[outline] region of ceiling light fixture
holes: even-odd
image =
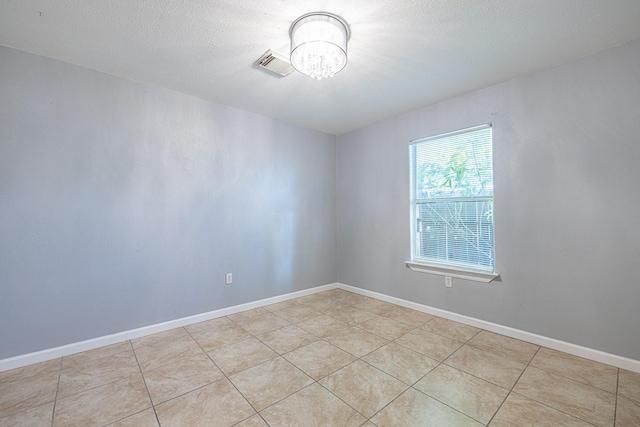
[[[294,21],[290,29],[291,47],[290,64],[299,72],[319,80],[331,77],[344,68],[347,62],[347,42],[350,36],[349,26],[343,19],[336,15],[324,12],[314,12],[302,16]]]

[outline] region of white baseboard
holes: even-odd
[[[512,328],[470,317],[409,301],[379,293],[339,283],[336,286],[341,289],[388,302],[472,326],[496,333],[560,351],[580,357],[635,372],[640,374],[640,361],[569,343],[551,338]]]
[[[338,283],[333,283],[260,300],[173,320],[91,339],[40,351],[17,356],[0,360],[0,372],[73,354],[137,338],[144,336],[161,332],[240,312],[320,292],[338,287]]]
[[[336,288],[342,289],[444,318],[497,333],[570,354],[635,372],[640,373],[640,361],[565,342],[551,338],[504,326],[394,297],[340,283],[333,283],[248,303],[238,305],[148,326],[53,348],[0,360],[0,372],[69,355],[128,340],[185,326],[220,317]]]

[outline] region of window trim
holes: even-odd
[[[405,261],[405,265],[413,271],[438,275],[441,276],[447,276],[485,283],[488,283],[500,276],[496,273],[490,273],[486,271],[482,271],[449,265],[440,265],[435,263],[431,263],[412,261]]]
[[[414,230],[416,218],[415,206],[420,203],[424,199],[415,199],[415,175],[416,171],[415,162],[415,145],[420,143],[493,127],[491,122],[479,125],[440,134],[424,138],[417,138],[409,142],[410,156],[410,238],[411,245],[410,250],[411,260],[405,261],[405,266],[413,271],[438,275],[441,276],[447,276],[485,283],[488,283],[499,277],[494,263],[493,271],[486,269],[477,269],[465,266],[459,266],[454,263],[439,263],[434,261],[415,258],[415,247]],[[458,198],[450,198],[444,200],[451,201],[462,201]],[[464,198],[464,202],[475,198]],[[495,236],[493,249],[495,254]],[[482,196],[477,199],[486,199]],[[493,195],[490,200],[495,200]],[[491,143],[493,146],[493,137]]]

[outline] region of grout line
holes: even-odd
[[[415,387],[416,384],[421,381],[443,364],[444,366],[451,367],[444,362],[456,353],[468,343],[474,337],[482,331],[482,329],[463,342],[455,340],[449,337],[430,331],[424,330],[440,336],[461,343],[463,343],[449,355],[441,361],[438,360],[398,343],[395,344],[402,346],[402,347],[438,362],[436,366],[431,369],[410,385],[409,388],[428,397],[440,403],[465,416],[478,422],[483,423],[469,415],[441,400],[422,391]],[[434,318],[417,327],[424,331],[422,327],[436,318],[435,316]],[[398,396],[390,402],[385,407],[389,405],[407,391],[408,389]],[[473,375],[461,370],[460,371],[469,375]],[[458,368],[450,367],[454,370]],[[400,338],[399,336],[394,342]],[[383,407],[378,413],[384,409]],[[494,383],[488,382],[492,384]]]
[[[330,392],[330,393],[363,417],[366,419],[365,423],[369,422],[373,423],[371,419],[394,402],[401,396],[405,394],[408,390],[413,388],[414,385],[436,368],[444,362],[439,362],[434,368],[430,370],[413,383],[409,385],[387,372],[371,364],[362,358],[392,343],[399,345],[408,350],[414,352],[430,359],[436,360],[432,358],[414,350],[404,346],[396,342],[399,338],[417,329],[422,329],[422,327],[434,319],[435,317],[425,322],[418,325],[408,324],[386,316],[390,312],[394,310],[390,310],[389,312],[381,314],[373,313],[369,311],[368,312],[374,315],[370,320],[375,319],[375,317],[382,317],[402,323],[412,327],[402,334],[400,336],[390,340],[386,338],[365,329],[361,328],[359,323],[354,323],[346,322],[350,327],[354,327],[364,332],[374,335],[383,339],[387,342],[380,346],[361,356],[357,356],[351,353],[346,352],[357,358],[342,367],[322,378],[325,378],[342,369],[343,369],[357,361],[363,362],[375,369],[393,378],[407,387],[398,395],[370,416],[369,418],[343,400],[342,398],[320,384],[324,389]],[[348,304],[338,301],[337,302],[362,310],[362,309],[356,306],[362,303],[362,301],[355,304]],[[468,415],[442,402],[440,402],[452,409],[470,418]],[[338,320],[341,320],[325,313],[324,314]],[[424,394],[420,390],[414,389],[414,391]],[[333,345],[329,342],[325,340],[328,344]],[[430,398],[434,397],[428,396]]]
[[[617,417],[618,413],[617,412],[618,406],[619,390],[620,372],[620,368],[617,369],[616,382],[615,405],[614,408],[614,417],[613,426],[616,426]]]
[[[346,322],[349,326],[349,328],[353,327],[365,332],[379,337],[387,341],[387,342],[382,345],[359,357],[348,352],[346,352],[357,358],[355,360],[333,372],[343,369],[357,361],[361,361],[381,372],[395,379],[407,387],[397,396],[374,413],[369,418],[354,408],[330,390],[323,386],[326,389],[333,395],[346,404],[366,419],[365,424],[368,422],[374,423],[370,420],[385,408],[390,405],[409,390],[412,386],[405,383],[389,373],[367,362],[363,358],[384,347],[392,343],[399,345],[396,340],[405,335],[415,330],[420,328],[433,319],[433,318],[428,321],[418,325],[408,324],[386,316],[385,315],[392,311],[382,314],[376,314],[356,306],[365,301],[362,301],[356,304],[347,304],[348,306],[371,313],[375,316],[363,322],[355,323]],[[360,324],[376,318],[377,317],[383,317],[413,327],[394,339],[390,340],[386,338],[360,327]],[[427,372],[426,374],[419,378],[416,382],[419,381],[429,373]],[[402,347],[414,352],[416,351],[403,346]],[[429,357],[421,353],[416,352],[416,353],[426,357]],[[332,373],[326,376],[334,374]],[[347,351],[342,349],[340,350]],[[337,301],[341,303],[343,302]],[[336,317],[330,316],[334,318]],[[332,345],[334,344],[328,343]]]
[[[129,343],[135,359],[139,369],[140,374],[143,380],[144,385],[148,395],[149,401],[154,412],[154,414],[159,426],[161,425],[159,420],[155,406],[156,406],[153,401],[151,397],[149,389],[146,382],[146,379],[143,373],[136,353],[133,344],[131,340],[129,340]],[[129,415],[133,415],[135,414],[131,414]]]
[[[302,372],[313,380],[313,383],[294,393],[276,402],[269,406],[269,407],[276,404],[281,401],[299,392],[304,389],[309,387],[314,384],[317,384],[327,391],[333,396],[342,402],[357,413],[361,415],[365,420],[364,424],[371,419],[366,416],[346,402],[339,396],[334,393],[314,378],[310,376],[292,362],[285,358],[284,355],[292,352],[298,349],[295,349],[284,353],[280,353],[276,350],[272,348],[276,353],[285,360],[293,365],[294,367]],[[373,352],[386,345],[391,341],[383,337],[379,337],[387,341],[382,346],[378,347],[367,353],[359,357],[339,347],[332,344],[328,341],[324,337],[313,334],[305,330],[306,332],[311,334],[330,345],[335,347],[349,354],[355,358],[355,359],[345,365],[326,375],[319,380],[327,377],[340,370],[343,369],[357,361],[368,363],[360,359]],[[343,329],[347,329],[353,326],[362,331],[369,333],[373,335],[379,336],[363,329],[354,324],[348,322],[344,322],[349,326]],[[318,311],[321,315],[325,315],[337,320],[341,320],[330,315],[325,312],[321,312],[317,310],[313,311]],[[269,345],[261,340],[256,336],[256,339],[260,340],[263,344],[270,348],[271,348]],[[331,301],[340,303],[345,304],[339,301],[331,299]],[[386,372],[379,370],[387,375],[390,375]],[[346,305],[353,307],[355,305],[347,304]],[[371,366],[376,369],[377,368],[369,364]]]
[[[552,371],[536,366],[532,366],[535,368],[551,374],[556,375],[563,378],[576,383],[583,385],[611,394],[617,394],[617,382],[616,384],[616,391],[612,392],[594,385],[587,383],[576,378],[570,377],[565,375],[561,372],[556,371]],[[588,359],[578,356],[573,355],[557,350],[551,349],[552,351],[560,353],[567,354],[577,359],[581,359],[586,361],[590,363],[611,367],[616,369],[616,381],[617,381],[618,373],[621,368],[618,368],[612,365]],[[544,348],[549,349],[549,347],[539,346],[539,350]],[[484,349],[477,347],[481,350]],[[530,362],[534,360],[532,359]]]
[[[362,359],[357,359],[367,364],[377,370],[393,378],[401,383],[406,387],[401,393],[386,404],[369,417],[368,421],[383,410],[385,408],[390,405],[394,402],[401,396],[407,392],[408,390],[412,388],[412,385],[408,385],[404,382],[394,376],[375,366],[370,364],[361,358]],[[373,352],[367,353],[369,354],[374,353]],[[385,346],[387,345],[389,344],[385,344]],[[374,350],[375,351],[378,349]],[[363,356],[364,357],[367,355]]]
[[[568,413],[558,408],[549,405],[545,403],[532,398],[513,391],[515,387],[518,383],[525,372],[531,365],[535,357],[538,353],[544,346],[538,346],[539,348],[527,364],[527,365],[509,391],[503,402],[498,409],[494,414],[489,423],[493,420],[501,408],[508,397],[513,393],[524,397],[530,400],[546,407],[563,414],[575,419],[589,424],[594,425],[591,421],[587,421],[574,415]],[[588,384],[581,383],[572,379],[564,377],[560,375],[561,377],[582,385],[586,385]],[[534,368],[539,369],[545,372],[554,373],[533,366]]]
[[[538,348],[527,364],[518,377],[514,383],[505,397],[503,401],[499,406],[487,424],[488,425],[491,423],[506,401],[513,391],[513,390],[518,383],[521,378],[529,367],[531,363],[542,347],[538,346]]]
[[[132,413],[127,415],[122,418],[109,422],[109,424],[107,424],[103,427],[108,427],[127,419],[134,416],[146,411],[150,410],[148,409],[153,409],[151,406],[150,408],[146,408],[137,412]]]
[[[587,424],[591,426],[597,427],[599,426],[590,421],[587,421],[574,415],[564,412],[564,411],[532,398],[514,391],[508,394],[510,395],[513,394],[532,401],[553,411],[553,412],[557,412],[569,417],[582,423]]]
[[[343,349],[334,345],[335,347],[350,354],[355,357],[355,359],[335,371],[330,373],[322,378],[325,378],[340,370],[344,369],[348,366],[353,364],[358,361],[362,362],[386,375],[387,375],[403,384],[406,388],[397,396],[369,417],[368,417],[346,402],[343,399],[321,384],[322,387],[363,417],[366,420],[363,425],[369,422],[374,423],[370,420],[377,414],[392,403],[398,398],[408,391],[412,386],[405,383],[389,373],[371,364],[363,359],[366,356],[388,345],[396,340],[400,337],[418,328],[429,322],[425,322],[418,325],[409,324],[384,316],[389,313],[377,314],[370,312],[377,317],[382,317],[399,322],[412,327],[395,339],[389,339],[361,328],[359,323],[344,322],[348,325],[348,328],[354,327],[357,329],[384,339],[387,342],[366,353],[361,356],[357,356]],[[353,308],[361,309],[355,306],[361,303],[361,302],[354,305],[346,304]],[[333,345],[333,344],[321,338],[330,345]],[[327,315],[335,319],[340,320],[336,318],[325,313]],[[376,318],[374,317],[366,321],[368,321]],[[415,351],[411,349],[407,349],[411,351]],[[423,355],[418,352],[415,353]]]
[[[64,358],[65,357],[61,358],[60,363],[58,375],[58,379],[56,387],[56,391],[54,399],[51,417],[51,427],[53,427],[53,423],[55,415],[56,408],[58,397],[59,388],[62,371],[63,367]]]
[[[201,346],[199,342],[194,339],[188,331],[187,332],[214,365],[220,371],[224,377],[231,385],[240,395],[255,412],[255,413],[244,419],[235,424],[236,425],[255,415],[257,415],[269,426],[267,422],[256,408],[248,399],[238,388],[229,377],[213,359],[209,353]],[[242,340],[222,346],[217,348],[222,348],[231,345],[250,339],[251,338],[247,338]],[[263,342],[259,339],[249,332],[251,336],[261,342]],[[242,328],[242,326],[235,322],[234,323]],[[229,319],[228,316],[224,316],[228,319],[233,322],[233,320]],[[271,358],[266,360],[269,361],[275,358]],[[192,390],[184,394],[192,392]],[[264,363],[265,362],[261,362],[257,364]],[[241,371],[235,374],[242,372]]]
[[[486,423],[486,424],[457,408],[452,406],[449,404],[443,401],[420,390],[413,387],[411,387],[413,390],[426,396],[429,398],[434,400],[440,403],[445,406],[446,406],[459,413],[470,419],[475,421],[483,425],[489,425],[489,423]]]
[[[315,382],[327,391],[333,396],[342,402],[358,414],[362,416],[365,420],[366,421],[362,424],[366,424],[366,422],[370,420],[370,417],[368,417],[359,411],[336,394],[332,391],[330,390],[318,381]],[[353,363],[360,359],[357,359],[344,366],[348,366]],[[326,376],[321,378],[322,379],[326,378],[327,377],[332,374],[330,374]],[[337,372],[337,369],[336,371],[333,372]]]

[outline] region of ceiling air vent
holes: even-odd
[[[260,57],[254,64],[262,68],[277,74],[281,76],[285,76],[292,72],[294,69],[287,58],[269,49],[265,54]]]

